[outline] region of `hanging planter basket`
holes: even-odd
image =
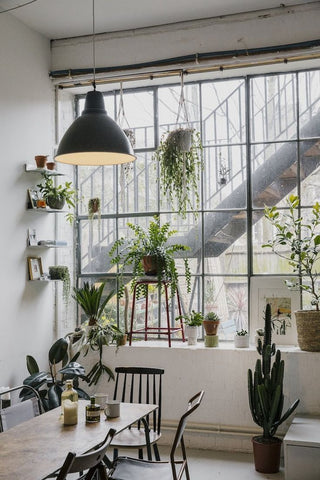
[[[180,128],[175,130],[174,130],[169,133],[167,139],[168,144],[171,148],[175,148],[181,152],[190,152],[192,144],[193,136],[194,129],[190,128]]]
[[[90,220],[94,219],[96,215],[97,216],[99,217],[101,214],[101,205],[100,198],[96,197],[95,198],[91,198],[88,202],[88,215]]]

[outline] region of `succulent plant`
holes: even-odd
[[[276,349],[275,343],[271,343],[271,306],[267,303],[265,314],[265,333],[263,343],[259,337],[257,350],[262,358],[256,361],[254,375],[251,369],[248,370],[248,385],[249,403],[252,416],[255,423],[263,428],[263,439],[270,439],[274,436],[278,428],[292,413],[296,408],[299,402],[298,398],[283,415],[282,413],[284,402],[283,388],[284,372],[284,360],[281,360],[281,351]],[[274,355],[275,357],[272,367],[271,360]]]

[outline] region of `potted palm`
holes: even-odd
[[[131,287],[133,289],[137,280],[144,275],[155,276],[159,287],[161,287],[163,280],[168,280],[170,284],[171,297],[176,292],[178,284],[178,273],[175,262],[175,254],[186,251],[190,248],[181,244],[170,243],[169,239],[176,233],[176,230],[170,229],[170,222],[160,225],[159,216],[154,216],[147,229],[128,222],[128,226],[133,233],[133,238],[122,237],[114,243],[109,253],[112,258],[111,262],[119,267],[119,285],[118,294],[121,298],[125,291],[124,276],[125,270],[128,266],[132,268],[132,280]],[[190,291],[191,285],[191,276],[187,257],[183,259],[188,292]],[[143,288],[137,292],[139,296],[145,294],[144,289],[145,285],[138,285]]]
[[[298,343],[301,350],[312,351],[320,351],[320,292],[317,281],[318,273],[317,268],[320,258],[320,204],[317,202],[313,205],[310,218],[303,217],[300,212],[300,200],[298,196],[294,195],[290,195],[286,200],[288,206],[288,210],[281,214],[276,206],[265,208],[265,217],[271,223],[276,233],[272,239],[262,246],[270,249],[279,256],[288,260],[299,280],[297,281],[285,281],[288,287],[294,289],[299,289],[301,293],[306,292],[311,297],[311,304],[315,310],[303,310],[295,312],[297,325]]]
[[[176,200],[179,214],[184,218],[188,208],[196,214],[199,207],[199,185],[200,173],[202,166],[201,154],[202,146],[199,132],[189,128],[186,129],[178,128],[164,135],[154,155],[154,159],[159,162],[160,170],[160,187],[163,193],[168,196],[172,204]]]
[[[197,312],[193,310],[192,310],[190,314],[182,315],[177,317],[175,321],[182,319],[186,327],[186,333],[188,340],[188,345],[196,345],[197,343],[198,333],[199,329],[197,328],[202,325],[204,318],[201,312]]]
[[[98,351],[99,358],[90,371],[87,376],[89,382],[89,386],[97,384],[101,376],[105,373],[114,380],[114,375],[111,369],[103,363],[102,358],[103,350],[103,346],[107,346],[119,337],[120,331],[111,321],[106,318],[102,321],[105,311],[106,305],[114,295],[114,291],[110,292],[104,300],[102,297],[105,286],[105,283],[101,283],[98,287],[94,285],[90,285],[88,282],[84,282],[83,286],[78,288],[74,287],[72,297],[82,309],[88,318],[88,328],[86,333],[83,329],[77,336],[77,349],[87,355],[89,350]]]
[[[249,404],[253,420],[258,425],[263,429],[263,434],[252,438],[255,464],[255,468],[258,472],[265,473],[274,473],[278,472],[280,463],[281,439],[275,436],[278,427],[291,415],[298,405],[299,400],[295,401],[284,414],[282,414],[284,402],[283,388],[284,372],[284,362],[281,358],[281,353],[271,341],[271,306],[267,303],[265,315],[265,331],[263,345],[259,338],[257,349],[262,358],[257,360],[255,366],[254,375],[251,369],[248,370],[248,384]],[[275,357],[273,364],[271,360],[274,355]]]

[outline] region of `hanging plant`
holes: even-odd
[[[172,204],[176,199],[178,213],[185,219],[187,210],[193,211],[195,217],[197,217],[200,204],[199,188],[200,178],[200,172],[202,168],[202,147],[200,133],[189,126],[188,114],[184,94],[184,90],[183,73],[181,73],[181,90],[176,123],[178,126],[181,111],[183,111],[184,117],[184,121],[187,127],[179,127],[162,136],[160,144],[154,154],[154,159],[159,162],[160,170],[160,188],[164,195],[168,195]]]
[[[93,220],[95,217],[96,215],[100,220],[101,216],[101,205],[100,198],[97,197],[89,199],[88,204],[88,216],[90,220]]]
[[[63,282],[63,299],[66,305],[67,305],[69,301],[70,291],[70,275],[69,270],[67,266],[63,266],[57,265],[59,266],[49,266],[49,275],[51,280],[62,280]]]
[[[179,128],[163,136],[159,146],[154,155],[155,160],[159,161],[160,169],[160,187],[162,192],[168,195],[172,204],[176,198],[178,213],[185,219],[188,208],[196,215],[199,208],[200,200],[199,191],[200,173],[202,166],[201,151],[202,153],[202,146],[199,132],[189,128],[185,129]]]

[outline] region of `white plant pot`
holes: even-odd
[[[195,345],[197,344],[198,334],[198,327],[196,326],[186,326],[186,333],[188,340],[188,345]]]
[[[240,336],[235,334],[234,338],[234,342],[235,348],[248,348],[249,346],[249,335],[242,335]]]

